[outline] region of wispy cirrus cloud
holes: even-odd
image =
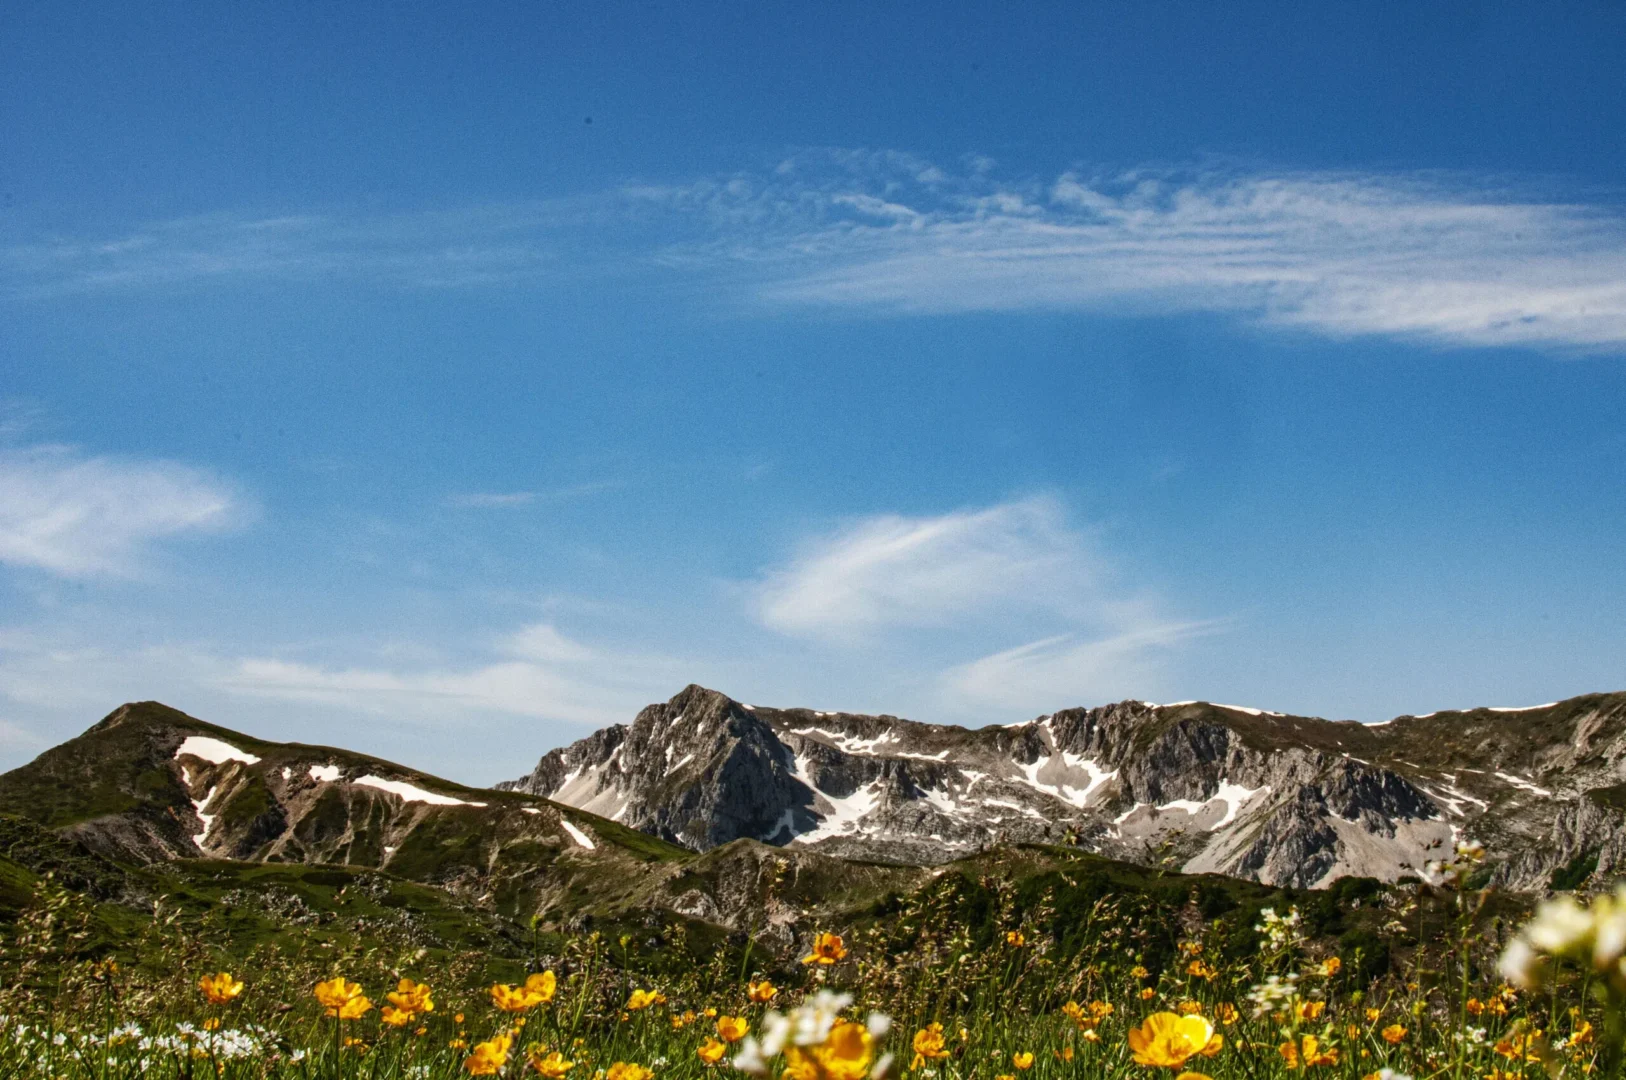
[[[946,714],[968,714],[1093,700],[1130,692],[1148,692],[1179,643],[1219,627],[1219,622],[1175,617],[1153,595],[1125,585],[1123,573],[1093,535],[1071,524],[1059,499],[1039,496],[933,516],[875,515],[810,540],[796,556],[752,583],[750,595],[754,617],[770,630],[864,656],[884,656],[895,677],[928,675],[937,708]],[[923,634],[931,636],[931,646],[918,653],[908,641]],[[943,659],[957,651],[974,659],[945,666]],[[1001,638],[1025,643],[985,651]]]
[[[218,675],[217,684],[235,694],[336,706],[351,711],[398,716],[406,714],[427,718],[495,713],[597,727],[625,722],[652,699],[668,696],[685,679],[681,664],[664,656],[589,645],[569,637],[549,622],[525,626],[497,644],[495,655],[472,664],[401,668],[378,665],[331,667],[274,658],[242,658]]]
[[[0,248],[0,288],[16,295],[260,278],[355,280],[416,288],[504,286],[592,275],[643,275],[656,284],[702,282],[750,307],[900,315],[1040,311],[1220,314],[1257,326],[1336,336],[1377,335],[1451,346],[1516,346],[1612,352],[1626,348],[1626,209],[1620,203],[1577,200],[1547,186],[1498,184],[1462,174],[1151,168],[1065,171],[1047,176],[1006,176],[981,157],[948,168],[899,152],[821,151],[800,154],[770,167],[676,184],[626,184],[581,197],[401,214],[208,215],[144,227],[104,238],[49,236]]]
[[[934,516],[875,515],[811,540],[785,565],[769,571],[752,588],[756,616],[767,627],[793,636],[847,642],[889,629],[947,627],[985,616],[995,609],[1048,612],[1078,617],[1099,593],[1104,565],[1084,535],[1068,526],[1062,505],[1052,497],[1041,496]]]
[[[62,577],[129,576],[139,573],[149,547],[160,541],[185,534],[217,532],[238,524],[253,512],[251,503],[231,485],[210,471],[171,461],[88,455],[70,446],[44,445],[0,450],[0,563],[37,569]]]
[[[943,671],[938,679],[938,691],[944,702],[956,708],[976,707],[1038,711],[1057,708],[1057,702],[1096,702],[1143,694],[1164,678],[1163,665],[1179,645],[1196,636],[1216,631],[1218,624],[1212,621],[1175,621],[1152,619],[1108,636],[1057,635],[993,653]]]
[[[610,481],[577,484],[543,491],[528,490],[507,492],[476,492],[456,493],[447,497],[447,506],[464,509],[515,509],[556,504],[615,489],[620,484]]]

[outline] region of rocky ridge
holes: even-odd
[[[1401,717],[1374,726],[1200,702],[1161,705],[1137,701],[1057,712],[1020,724],[971,730],[883,716],[757,707],[692,684],[669,701],[644,708],[630,725],[615,725],[543,756],[533,772],[498,788],[543,796],[702,852],[741,838],[848,858],[914,865],[940,864],[1009,843],[1071,844],[1115,859],[1241,877],[1267,884],[1316,887],[1348,875],[1397,880],[1449,855],[1457,838],[1477,838],[1491,849],[1496,880],[1517,889],[1540,889],[1578,876],[1626,873],[1626,694],[1595,694],[1528,709],[1477,709]]]

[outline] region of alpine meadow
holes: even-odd
[[[1626,2],[1055,0],[551,0],[291,2],[287,0],[9,2],[0,21],[0,1080],[1626,1080]]]

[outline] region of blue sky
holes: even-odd
[[[154,698],[266,737],[344,744],[477,783],[515,775],[541,753],[698,681],[756,703],[877,711],[975,725],[1119,699],[1205,699],[1363,721],[1469,705],[1522,706],[1626,682],[1626,144],[1626,6],[1576,5],[1025,5],[661,5],[313,6],[152,4],[13,11],[0,51],[0,760],[14,766],[130,699]]]

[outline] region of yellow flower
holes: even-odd
[[[785,1048],[786,1067],[783,1080],[866,1080],[870,1075],[874,1062],[875,1039],[863,1024],[850,1021],[837,1021],[822,1044],[804,1047],[792,1044]]]
[[[537,1046],[527,1056],[527,1062],[530,1068],[549,1080],[561,1080],[574,1065],[573,1061],[566,1060],[559,1051],[545,1052],[545,1047]]]
[[[1146,978],[1150,973],[1144,966],[1136,965],[1131,969],[1130,974],[1133,978],[1140,979]]]
[[[1085,1018],[1085,1010],[1076,1000],[1070,1000],[1061,1008],[1061,1012],[1076,1024],[1082,1025]]]
[[[652,1080],[653,1071],[638,1064],[617,1061],[612,1064],[607,1071],[606,1076],[607,1080]]]
[[[1202,1003],[1194,1000],[1186,1000],[1179,1003],[1177,1007],[1179,1012],[1183,1015],[1200,1015],[1203,1010]]]
[[[768,1003],[776,996],[778,990],[768,979],[760,982],[748,982],[748,996],[751,1001],[759,1003]]]
[[[1294,1009],[1297,1020],[1315,1020],[1320,1018],[1325,1009],[1325,1002],[1300,1000],[1295,1002]]]
[[[912,1044],[915,1055],[911,1064],[911,1069],[919,1069],[928,1060],[935,1060],[948,1057],[943,1032],[943,1025],[939,1022],[933,1022],[925,1028],[918,1030],[913,1038]]]
[[[723,1015],[718,1018],[716,1024],[717,1035],[726,1043],[736,1042],[743,1038],[747,1032],[749,1026],[746,1018]]]
[[[1156,992],[1154,988],[1150,987],[1145,987],[1140,990],[1139,995],[1142,1000],[1151,1000],[1156,996]]]
[[[513,1038],[506,1034],[500,1034],[489,1040],[477,1043],[464,1063],[464,1069],[472,1075],[479,1076],[494,1075],[500,1072],[507,1063]]]
[[[413,1022],[415,1015],[412,1011],[395,1007],[387,1004],[381,1009],[380,1019],[387,1025],[393,1027],[403,1027]]]
[[[552,1001],[556,994],[557,980],[555,973],[551,970],[528,976],[524,987],[525,991],[533,1000],[533,1004],[544,1004]]]
[[[433,1012],[434,1006],[430,989],[426,984],[416,983],[407,978],[401,978],[398,984],[397,990],[386,995],[387,1000],[399,1009],[409,1014]]]
[[[1187,965],[1187,972],[1189,976],[1206,979],[1212,979],[1218,974],[1217,970],[1198,959],[1194,959]]]
[[[1390,1024],[1382,1029],[1381,1036],[1385,1041],[1392,1045],[1397,1045],[1405,1039],[1408,1033],[1408,1029],[1400,1024]]]
[[[223,1005],[235,999],[244,989],[244,985],[241,981],[235,980],[228,972],[222,972],[212,976],[206,975],[200,979],[199,989],[210,1004]]]
[[[1193,1055],[1214,1056],[1223,1046],[1223,1038],[1214,1032],[1211,1022],[1199,1015],[1181,1016],[1172,1012],[1158,1012],[1149,1016],[1141,1026],[1131,1029],[1128,1035],[1128,1044],[1136,1064],[1164,1067],[1179,1068]]]
[[[1014,947],[1019,948],[1023,947],[1026,942],[1025,936],[1021,931],[1013,930],[1006,933],[1005,938],[1008,944]]]
[[[1016,1080],[1015,1074],[998,1074],[994,1080]]]
[[[1080,1037],[1086,1041],[1092,1043],[1099,1042],[1101,1037],[1097,1031],[1093,1028],[1084,1028],[1080,1033]]]
[[[1540,1061],[1540,1054],[1536,1051],[1543,1032],[1539,1028],[1535,1030],[1516,1030],[1496,1042],[1493,1046],[1495,1052],[1510,1060]]]
[[[1235,1005],[1227,1002],[1222,1002],[1214,1005],[1214,1016],[1223,1026],[1231,1026],[1238,1018],[1239,1014]]]
[[[728,1044],[708,1036],[697,1049],[697,1055],[705,1063],[709,1065],[716,1064],[724,1056]]]
[[[1175,1080],[1213,1080],[1207,1074],[1191,1071],[1186,1071],[1179,1073]]]
[[[1061,1060],[1069,1063],[1073,1061],[1075,1056],[1075,1050],[1070,1044],[1062,1048],[1058,1055]]]
[[[664,994],[658,991],[639,989],[634,988],[625,1006],[628,1011],[638,1011],[654,1005],[663,1003],[667,1000]],[[634,1068],[639,1066],[628,1066]]]
[[[1336,956],[1327,958],[1323,961],[1320,967],[1320,975],[1330,977],[1336,975],[1341,968],[1342,964],[1341,959]]]
[[[1375,1023],[1381,1016],[1381,1009],[1369,1007],[1364,1010],[1365,1019],[1370,1023]],[[1475,1000],[1470,998],[1470,1006],[1476,1004]]]
[[[494,1006],[502,1011],[518,1013],[529,1009],[536,1003],[523,987],[516,987],[506,984],[493,984],[489,991]]]
[[[1101,1000],[1094,1000],[1089,1004],[1088,1008],[1091,1019],[1097,1023],[1112,1015],[1115,1011],[1115,1005]]]
[[[1302,1036],[1300,1047],[1296,1047],[1291,1041],[1284,1042],[1277,1048],[1288,1069],[1306,1069],[1313,1066],[1338,1064],[1339,1053],[1336,1048],[1321,1049],[1318,1037],[1311,1035]]]
[[[802,959],[803,964],[833,965],[848,954],[841,937],[835,933],[822,932],[815,936],[811,953]]]
[[[356,1019],[372,1008],[372,1003],[365,997],[359,984],[353,983],[340,976],[331,980],[317,983],[312,993],[326,1009],[326,1015],[344,1020]]]
[[[1023,1051],[1014,1053],[1012,1057],[1012,1064],[1016,1069],[1025,1071],[1032,1068],[1034,1061],[1034,1055],[1030,1052]]]

